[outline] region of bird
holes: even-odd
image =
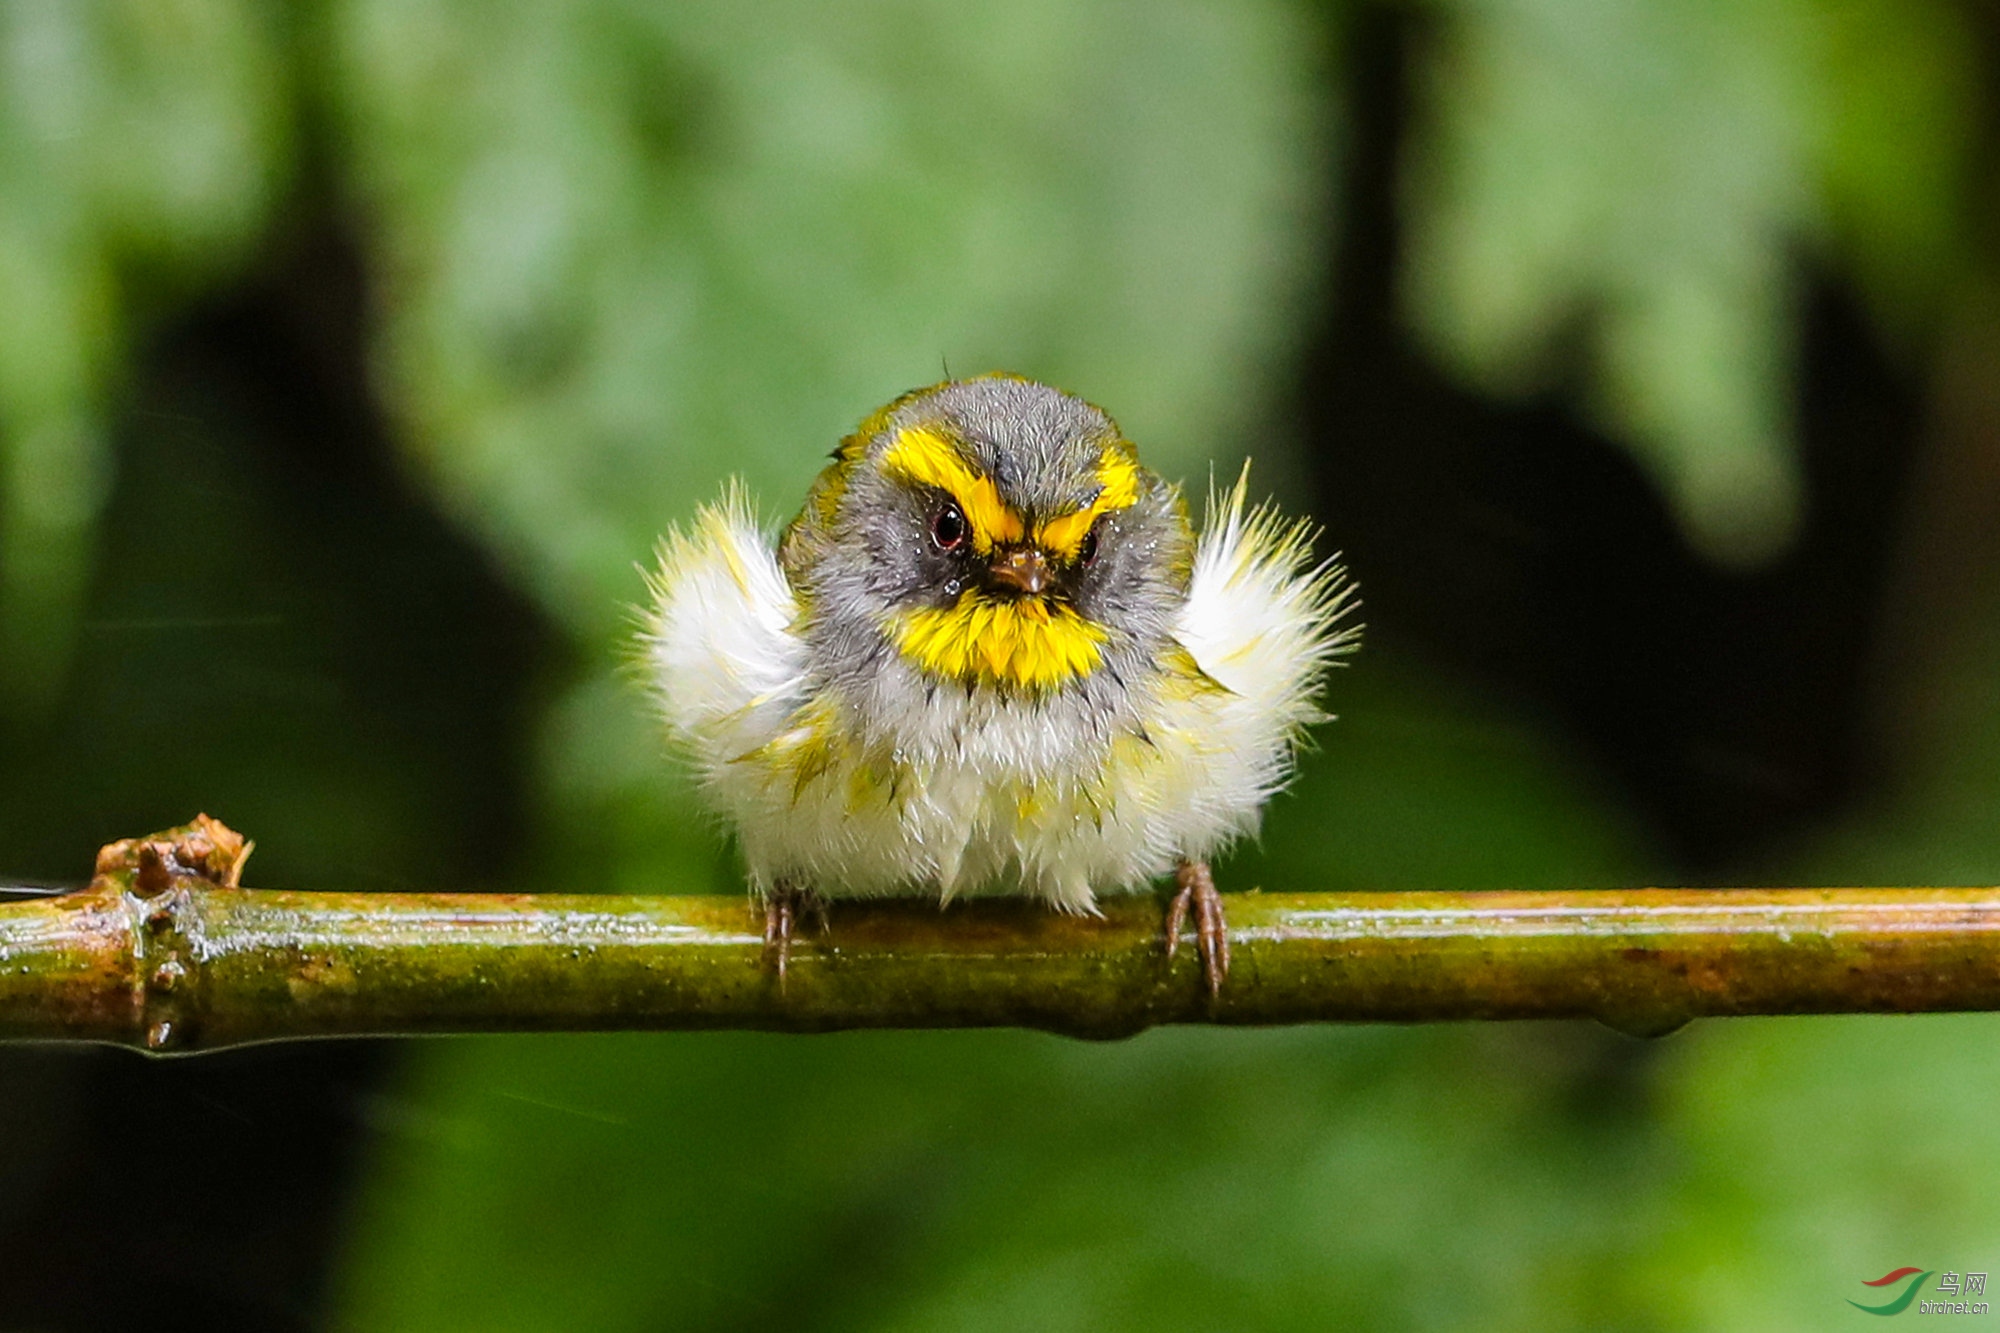
[[[1336,559],[1313,563],[1313,525],[1247,503],[1248,463],[1231,487],[1209,486],[1204,524],[1196,533],[1182,491],[1140,463],[1136,447],[1106,412],[1069,393],[1015,374],[993,373],[904,392],[845,436],[774,543],[740,481],[659,542],[637,645],[667,731],[711,810],[735,830],[751,888],[764,904],[764,955],[782,985],[799,924],[842,897],[1023,895],[1064,913],[1096,914],[1099,895],[1142,892],[1172,874],[1163,934],[1171,958],[1190,914],[1208,994],[1218,995],[1229,968],[1225,910],[1209,864],[1228,845],[1256,831],[1265,802],[1289,780],[1308,728],[1326,719],[1316,702],[1328,668],[1357,645],[1356,588]]]

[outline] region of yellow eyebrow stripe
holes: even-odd
[[[915,483],[939,487],[956,500],[969,522],[975,550],[985,555],[998,543],[1021,541],[1026,533],[1021,519],[1004,503],[991,479],[975,472],[956,450],[938,434],[918,426],[902,429],[883,457],[883,470]]]
[[[1082,544],[1091,527],[1102,514],[1111,510],[1128,507],[1135,503],[1138,495],[1138,470],[1136,464],[1118,454],[1107,451],[1099,463],[1100,492],[1089,506],[1068,515],[1044,521],[1036,529],[1036,541],[1046,550],[1065,559],[1074,559],[1080,552]]]

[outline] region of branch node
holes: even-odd
[[[147,1050],[158,1051],[187,1046],[198,1035],[202,986],[197,969],[201,958],[202,912],[200,895],[219,889],[239,889],[241,869],[253,845],[225,825],[203,814],[189,824],[147,837],[110,843],[99,851],[96,862],[99,886],[116,900],[121,886],[131,929],[129,962],[132,1011]]]
[[[95,869],[97,877],[133,874],[135,890],[143,897],[157,896],[175,875],[198,878],[223,887],[239,887],[242,868],[255,845],[219,821],[201,813],[189,824],[143,838],[127,839],[107,844],[98,852]]]
[[[158,842],[141,843],[137,850],[137,869],[132,879],[133,890],[139,897],[152,898],[165,892],[172,884],[173,872],[168,863],[168,857],[171,853],[170,845]]]

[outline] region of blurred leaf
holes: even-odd
[[[540,826],[537,863],[520,874],[544,888],[584,892],[744,892],[739,860],[720,820],[710,814],[683,768],[663,754],[660,731],[650,703],[627,672],[603,672],[574,683],[543,717],[539,739]]]
[[[1672,1226],[1643,1265],[1631,1301],[1660,1311],[1663,1326],[1755,1330],[1819,1330],[1867,1321],[1845,1303],[1880,1299],[1861,1284],[1906,1263],[1937,1270],[1993,1271],[1999,1251],[2000,1128],[1991,1112],[2000,1088],[2000,1014],[1752,1020],[1708,1026],[1676,1051],[1665,1081],[1671,1092],[1664,1109],[1672,1152],[1685,1165],[1670,1195]]]
[[[381,1109],[394,1147],[365,1204],[364,1244],[347,1273],[347,1327],[368,1330],[649,1329],[783,1325],[800,1328],[1053,1328],[1464,1327],[1468,1311],[1482,1329],[1634,1327],[1598,1300],[1600,1270],[1635,1246],[1629,1191],[1642,1193],[1657,1170],[1642,1140],[1620,1143],[1577,1120],[1569,1081],[1590,1079],[1590,1043],[1545,1046],[1521,1030],[1164,1031],[1118,1045],[1082,1045],[1026,1033],[864,1034],[802,1039],[738,1034],[484,1041],[441,1050],[421,1081]]]
[[[0,6],[0,592],[0,706],[36,708],[47,701],[69,660],[98,514],[110,486],[111,461],[105,437],[106,394],[116,374],[135,297],[186,284],[241,255],[263,221],[282,154],[283,114],[277,53],[264,13],[246,0],[115,0],[86,4],[52,0],[5,0]]]
[[[1791,416],[1797,289],[1794,249],[1828,237],[1830,213],[1845,257],[1870,280],[1880,306],[1906,326],[1919,321],[1944,272],[1967,155],[1970,90],[1960,26],[1945,4],[1868,0],[1738,0],[1692,4],[1653,0],[1591,5],[1559,0],[1457,0],[1425,68],[1426,127],[1410,164],[1411,246],[1405,287],[1416,322],[1446,361],[1489,392],[1541,392],[1578,368],[1587,374],[1592,407],[1665,487],[1697,543],[1717,559],[1756,560],[1787,544],[1801,504]]]
[[[1977,61],[1978,44],[1960,6],[1927,0],[1826,0],[1828,39],[1826,75],[1821,83],[1828,122],[1823,167],[1827,207],[1839,258],[1854,271],[1879,321],[1906,344],[1918,340],[1972,260],[1977,232],[1970,216],[1979,128],[1986,101]]]
[[[1637,822],[1606,792],[1602,777],[1541,735],[1530,719],[1508,715],[1494,700],[1442,679],[1437,670],[1378,640],[1347,669],[1335,673],[1328,695],[1341,716],[1317,734],[1326,752],[1308,754],[1297,781],[1268,806],[1263,835],[1230,857],[1224,886],[1309,891],[1617,887],[1644,880],[1653,862]]]
[[[382,376],[426,470],[459,518],[486,538],[559,616],[599,644],[625,632],[624,608],[641,594],[632,564],[735,471],[785,517],[838,437],[881,401],[943,375],[1005,367],[1056,381],[1108,406],[1169,474],[1193,471],[1216,452],[1266,443],[1266,398],[1314,284],[1312,246],[1330,164],[1313,77],[1321,37],[1292,6],[1260,4],[871,3],[467,5],[440,0],[354,0],[338,9],[338,79],[348,160],[370,209],[387,276]]]

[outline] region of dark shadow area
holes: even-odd
[[[1552,398],[1510,407],[1482,398],[1448,378],[1422,350],[1398,312],[1397,165],[1409,156],[1410,53],[1425,39],[1423,18],[1409,10],[1368,7],[1356,20],[1347,57],[1353,142],[1330,312],[1304,367],[1298,404],[1325,525],[1363,583],[1369,632],[1522,700],[1582,741],[1655,830],[1692,882],[1723,874],[1762,844],[1829,812],[1863,788],[1873,770],[1862,673],[1874,650],[1888,553],[1920,430],[1918,393],[1890,367],[1848,292],[1813,283],[1805,324],[1798,408],[1806,488],[1805,519],[1796,545],[1769,566],[1741,573],[1719,568],[1689,550],[1656,488],[1624,452]]]
[[[203,808],[263,840],[250,881],[325,889],[496,887],[519,865],[527,831],[525,733],[556,646],[550,628],[398,474],[365,374],[363,274],[354,251],[320,219],[236,292],[160,332],[140,361],[118,435],[119,480],[107,514],[79,661],[62,708],[41,734],[8,736],[0,830],[10,871],[56,879],[81,878],[97,843],[184,821]],[[0,1267],[0,1306],[8,1328],[313,1329],[374,1086],[390,1069],[389,1046],[366,1042],[312,1044],[170,1063],[107,1050],[0,1049],[0,1245],[17,1260]]]

